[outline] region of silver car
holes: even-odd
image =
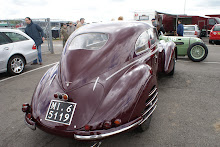
[[[25,67],[25,65],[31,62],[36,59],[37,59],[37,50],[34,41],[27,35],[21,31],[20,30],[10,29],[0,29],[0,73],[5,72],[7,71],[9,74],[14,75],[22,73]]]
[[[186,37],[196,37],[200,38],[201,31],[200,30],[198,26],[199,25],[183,25],[184,27],[184,32],[183,36]]]

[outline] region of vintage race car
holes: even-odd
[[[115,22],[111,23],[90,24],[77,29],[69,38],[64,48],[60,62],[48,70],[39,82],[33,95],[31,104],[26,103],[22,105],[22,110],[25,114],[25,121],[28,126],[34,130],[38,128],[53,134],[75,138],[77,140],[83,140],[92,141],[100,140],[136,127],[138,130],[143,131],[148,128],[151,116],[157,105],[158,96],[157,81],[157,73],[160,72],[171,75],[174,73],[176,57],[176,52],[175,43],[171,42],[159,41],[156,30],[149,25],[143,22]]]
[[[207,56],[208,54],[208,49],[207,47],[201,39],[194,37],[188,37],[168,36],[164,36],[163,34],[159,36],[160,40],[171,41],[172,41],[176,44],[177,48],[177,55],[179,56],[183,56],[188,55],[189,59],[190,59],[195,62],[199,62],[204,60]]]

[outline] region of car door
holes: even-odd
[[[173,36],[169,36],[168,39],[170,41],[172,41],[176,44],[177,48],[178,55],[187,55],[187,50],[189,46],[190,37],[183,37]]]
[[[12,51],[14,46],[11,40],[4,34],[0,32],[0,71],[6,69],[7,67],[7,63],[10,56],[11,51]]]

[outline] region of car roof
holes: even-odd
[[[99,23],[97,23],[86,25],[75,31],[76,34],[80,34],[92,32],[98,32],[112,34],[120,32],[121,30],[128,29],[126,30],[137,28],[135,29],[139,28],[140,30],[144,28],[147,29],[151,28],[151,27],[148,23],[144,22],[133,21],[129,22],[123,21],[118,21],[116,22]]]
[[[12,32],[20,34],[24,36],[29,39],[31,39],[31,37],[30,37],[25,33],[18,29],[1,29],[0,27],[0,32]]]
[[[0,29],[0,32],[14,32],[18,33],[23,32],[17,29]]]

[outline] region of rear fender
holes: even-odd
[[[160,48],[159,59],[160,63],[159,63],[160,65],[158,66],[164,69],[160,69],[166,73],[168,73],[172,71],[174,65],[173,64],[171,61],[174,59],[172,58],[176,58],[177,60],[177,49],[175,43],[171,41],[167,42],[160,42]]]
[[[149,65],[143,64],[138,64],[140,65],[135,65],[133,66],[129,69],[124,74],[114,85],[108,93],[92,119],[89,124],[96,127],[98,129],[100,125],[100,123],[106,121],[106,120],[110,121],[114,121],[114,119],[119,118],[121,119],[122,123],[123,124],[128,122],[131,115],[138,101],[146,83],[150,78],[152,76],[151,72],[151,68]]]

